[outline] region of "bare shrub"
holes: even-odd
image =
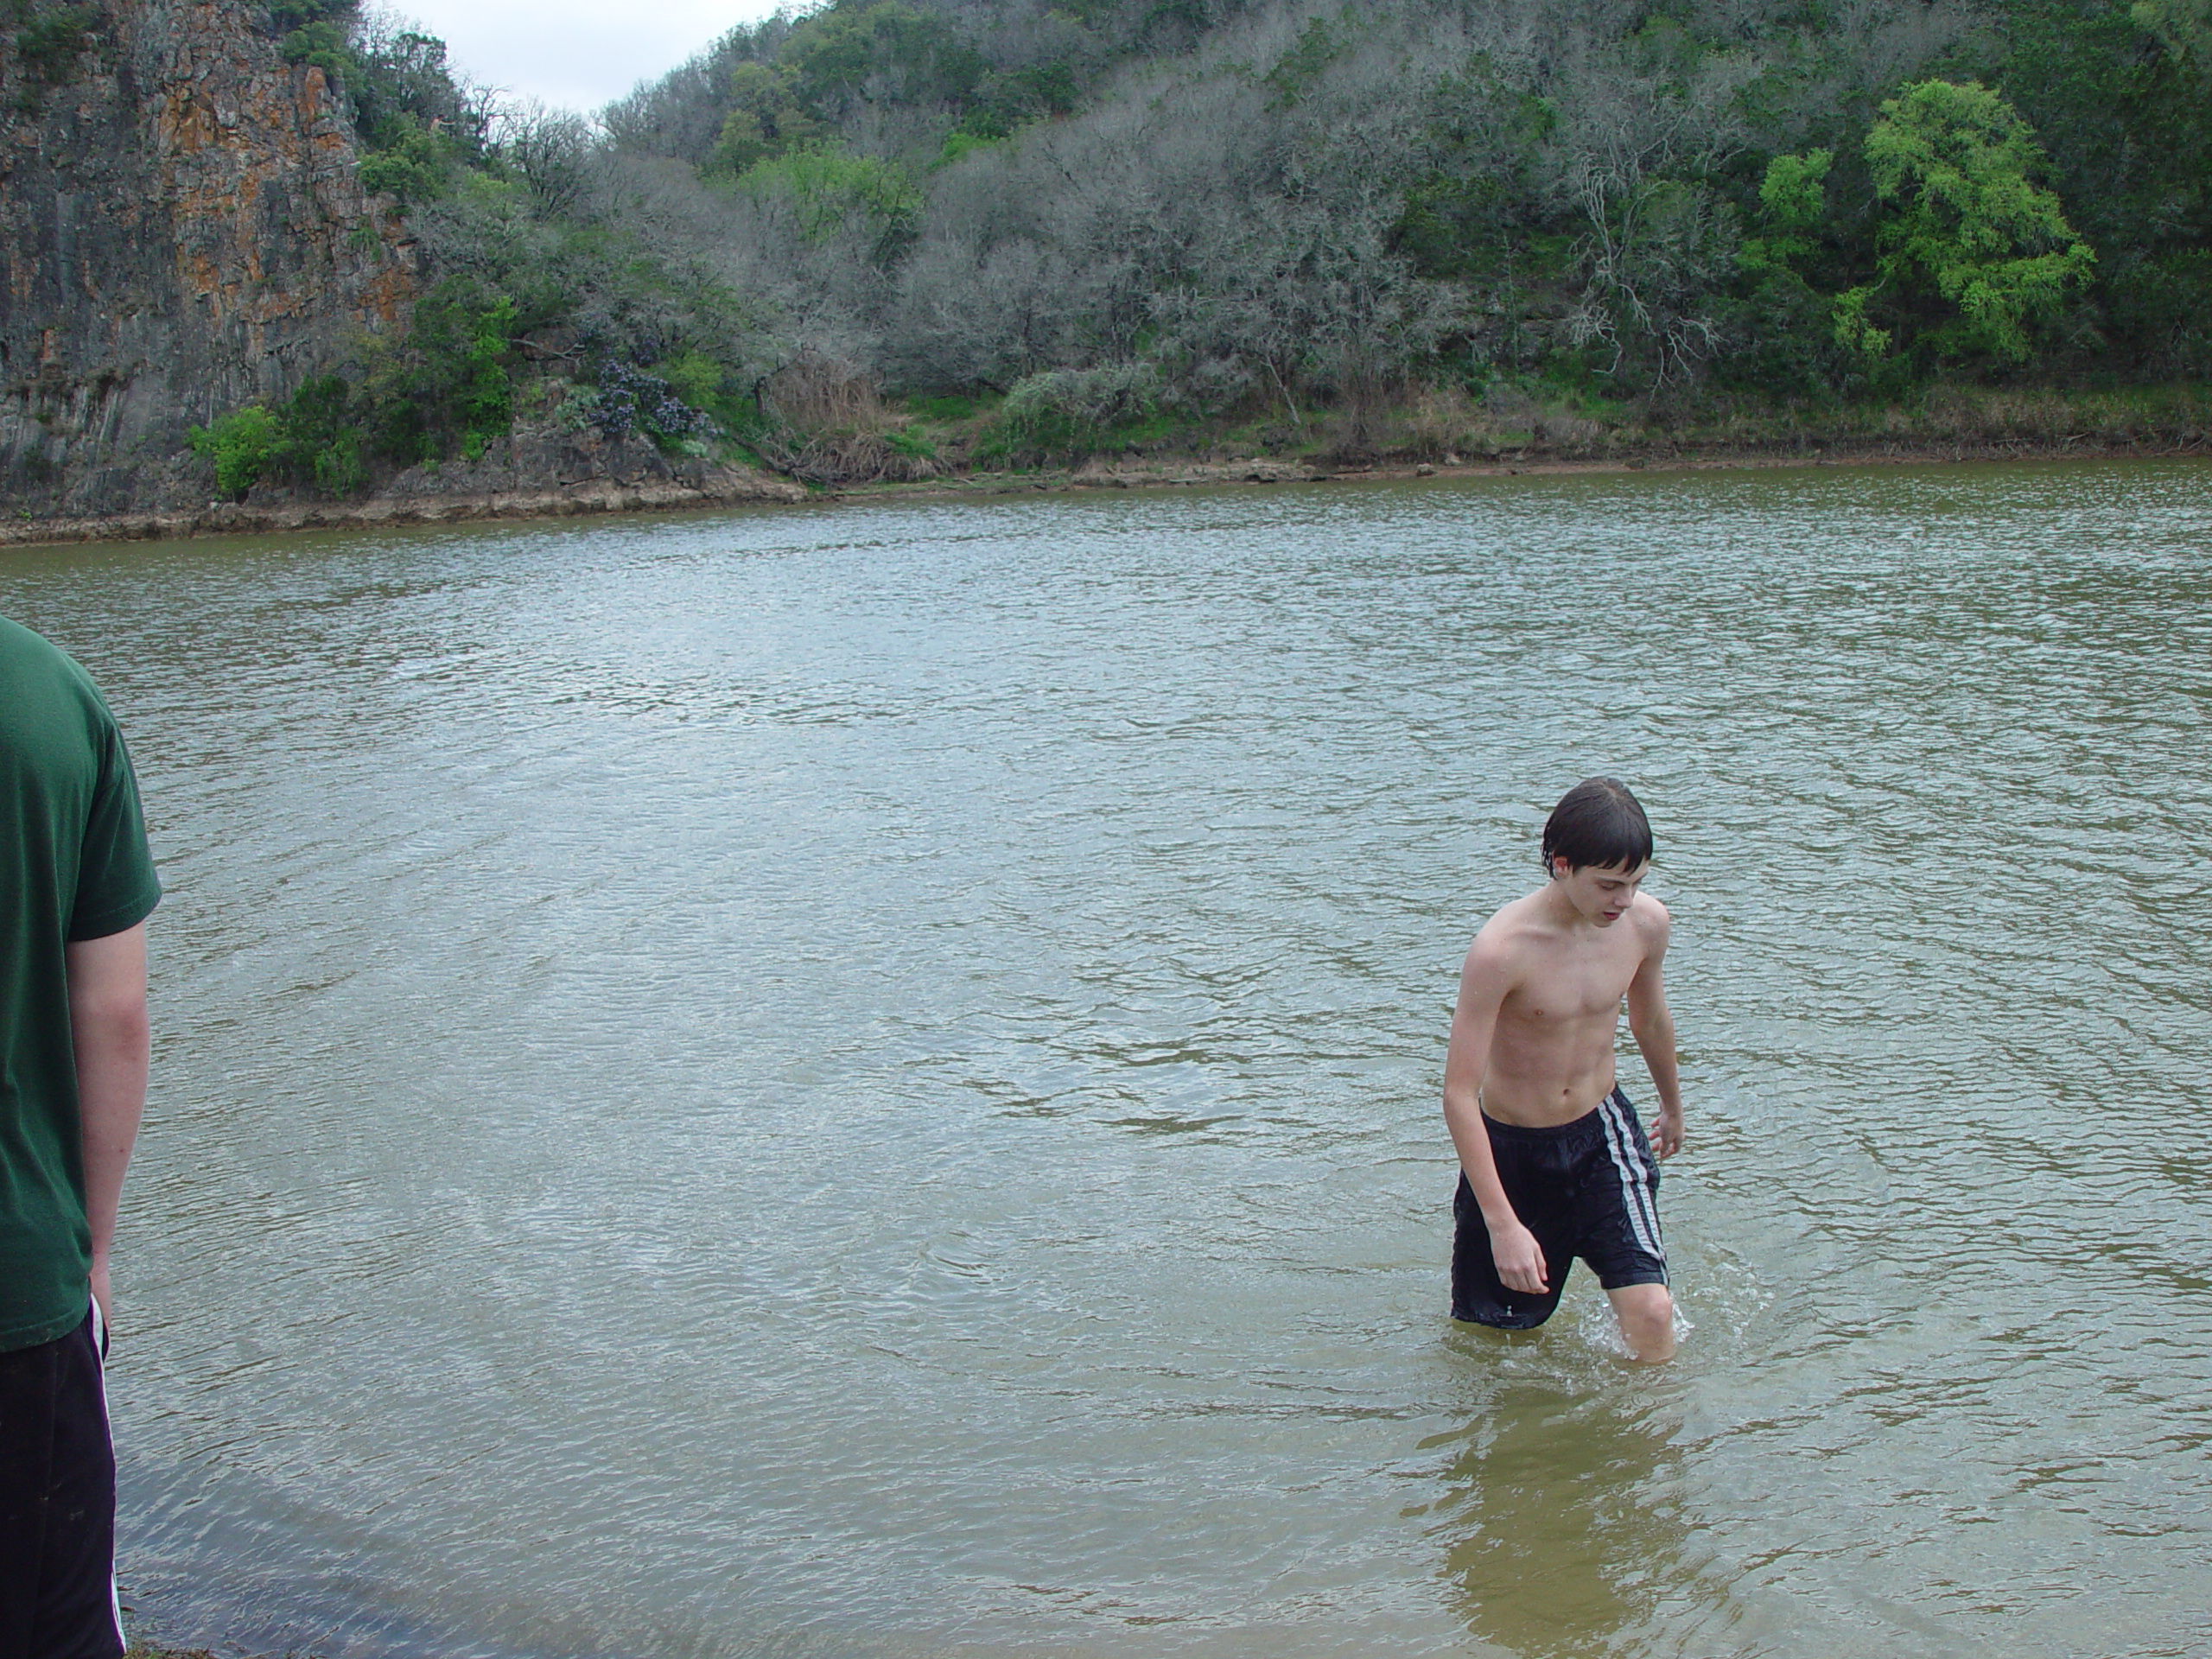
[[[1535,423],[1535,435],[1539,442],[1563,450],[1573,451],[1586,449],[1598,443],[1604,436],[1605,429],[1599,422],[1570,413],[1553,412],[1541,416]]]
[[[803,431],[854,435],[879,435],[893,425],[893,417],[874,381],[848,360],[805,348],[762,380],[760,396],[765,411]]]
[[[1395,448],[1413,458],[1432,461],[1478,447],[1481,418],[1474,401],[1459,386],[1417,388],[1406,407]]]
[[[942,476],[948,470],[930,448],[904,433],[908,419],[887,405],[874,380],[843,358],[804,348],[760,383],[760,403],[773,424],[753,440],[755,450],[775,468],[805,481],[825,485],[893,481],[922,481]]]
[[[925,481],[944,476],[948,469],[941,461],[918,446],[902,442],[897,435],[845,432],[820,434],[810,437],[770,438],[756,444],[757,450],[779,470],[804,481],[824,485]]]

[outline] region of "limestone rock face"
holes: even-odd
[[[359,189],[353,128],[321,69],[284,62],[264,9],[233,0],[99,0],[79,51],[28,59],[15,32],[0,29],[0,499],[17,517],[148,512],[204,501],[207,488],[188,456],[186,429],[257,399],[277,399],[344,354],[359,334],[400,327],[418,284],[410,245],[385,203]]]

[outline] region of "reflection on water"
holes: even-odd
[[[168,1635],[331,1656],[1344,1654],[2154,1656],[2204,1647],[2212,1230],[2200,1142],[2212,817],[2207,467],[2162,465],[1616,478],[761,512],[720,518],[9,553],[0,606],[87,658],[133,735],[170,893],[156,926],[160,1077],[123,1227],[118,1402],[127,1589]],[[1665,1184],[1684,1351],[1656,1377],[1622,1365],[1586,1274],[1543,1332],[1499,1340],[1444,1318],[1451,1173],[1435,1098],[1455,968],[1475,923],[1529,881],[1542,807],[1597,770],[1632,778],[1657,821],[1692,1141]]]
[[[1638,1626],[1682,1570],[1688,1529],[1662,1492],[1676,1458],[1665,1431],[1626,1414],[1618,1398],[1576,1398],[1541,1386],[1508,1385],[1484,1401],[1482,1414],[1449,1440],[1454,1450],[1436,1531],[1445,1544],[1445,1575],[1459,1596],[1471,1631],[1528,1659],[1587,1654],[1593,1643]]]

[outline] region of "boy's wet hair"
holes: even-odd
[[[1643,809],[1625,785],[1609,777],[1596,777],[1575,785],[1562,797],[1547,821],[1541,845],[1547,877],[1554,874],[1554,859],[1565,856],[1570,870],[1589,867],[1634,868],[1653,858],[1655,848],[1654,837]]]

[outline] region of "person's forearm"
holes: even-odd
[[[1520,1224],[1498,1177],[1480,1104],[1480,1091],[1487,1071],[1496,1020],[1503,992],[1503,976],[1497,963],[1485,957],[1479,938],[1465,966],[1447,1051],[1443,1088],[1443,1113],[1468,1185],[1494,1240],[1502,1233],[1519,1230]]]
[[[92,1033],[89,1043],[80,1039],[79,1076],[87,1215],[95,1266],[105,1264],[112,1241],[124,1177],[142,1120],[149,1071],[149,1030],[143,1011],[136,1021],[122,1020]]]
[[[1663,1014],[1640,1023],[1631,1019],[1630,1029],[1650,1076],[1662,1108],[1677,1114],[1681,1110],[1675,1033],[1671,1017]]]
[[[95,1283],[105,1280],[124,1176],[142,1120],[149,1078],[150,1036],[147,1007],[143,925],[122,934],[68,946],[72,1033],[76,1061],[87,1219],[90,1229]]]

